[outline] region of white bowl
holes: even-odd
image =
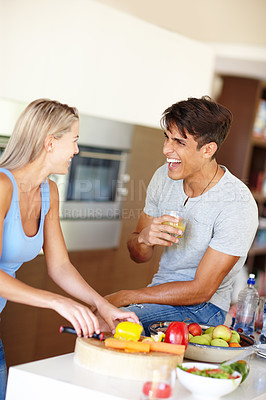
[[[177,376],[180,383],[187,389],[196,397],[204,399],[217,399],[221,397],[234,391],[240,385],[242,377],[240,373],[234,372],[232,375],[236,377],[239,376],[239,378],[233,379],[220,379],[208,377],[197,375],[184,371],[177,367]],[[182,367],[191,368],[195,367],[199,369],[214,368],[218,368],[218,366],[214,364],[201,363],[193,362],[181,363]]]

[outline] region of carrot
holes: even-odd
[[[122,349],[122,351],[125,347],[125,341],[123,341],[118,339],[110,338],[106,338],[104,342],[106,347],[107,347],[118,349]]]
[[[185,346],[184,345],[180,345],[162,342],[150,342],[150,350],[152,351],[170,353],[180,355],[184,354],[185,348]]]
[[[110,348],[119,349],[131,352],[149,352],[150,350],[150,343],[142,342],[138,342],[121,340],[112,338],[107,338],[105,341],[105,346]]]
[[[127,352],[127,350],[139,352],[150,352],[150,343],[144,342],[135,342],[127,341],[125,345],[125,349]]]
[[[137,342],[133,341],[121,340],[113,338],[107,338],[104,343],[106,347],[123,350],[127,352],[147,352],[147,353],[151,351],[168,353],[172,354],[183,355],[185,350],[185,345],[179,345],[162,342],[143,342],[139,341]]]

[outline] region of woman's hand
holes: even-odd
[[[95,314],[87,307],[71,299],[59,296],[54,300],[52,308],[58,313],[70,322],[73,326],[78,336],[91,337],[94,332],[100,333],[100,326],[99,321]]]
[[[120,322],[124,320],[127,320],[133,322],[139,323],[139,320],[135,313],[130,311],[123,311],[109,303],[108,301],[104,300],[104,301],[98,308],[96,314],[100,320],[101,324],[101,331],[103,331],[107,329],[107,327],[114,333],[116,325]],[[105,324],[100,319],[104,320]]]

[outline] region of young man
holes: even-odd
[[[174,104],[163,113],[161,123],[166,139],[162,150],[168,162],[156,171],[149,185],[144,210],[139,219],[136,230],[128,239],[128,248],[132,259],[139,263],[150,260],[155,245],[165,246],[165,250],[161,258],[158,272],[154,276],[152,282],[148,287],[135,290],[122,290],[106,297],[113,304],[120,307],[126,306],[137,314],[144,327],[147,336],[149,325],[156,321],[186,320],[209,325],[223,324],[229,308],[233,281],[244,263],[255,235],[258,224],[258,213],[255,201],[246,185],[233,175],[223,166],[218,165],[215,158],[216,153],[227,135],[231,125],[232,116],[229,110],[206,97],[200,99],[192,98]],[[181,234],[180,229],[162,223],[167,221],[176,222],[174,217],[167,216],[165,210],[177,210],[181,207],[185,210],[187,222],[184,238],[178,239],[170,234]]]

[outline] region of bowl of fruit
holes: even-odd
[[[197,323],[186,324],[185,322],[156,322],[150,326],[150,330],[151,336],[156,336],[161,331],[165,336],[166,341],[173,343],[186,345],[184,356],[184,358],[196,361],[220,363],[231,359],[239,355],[243,352],[255,344],[255,340],[242,332],[235,331],[224,325],[212,326],[200,325]]]

